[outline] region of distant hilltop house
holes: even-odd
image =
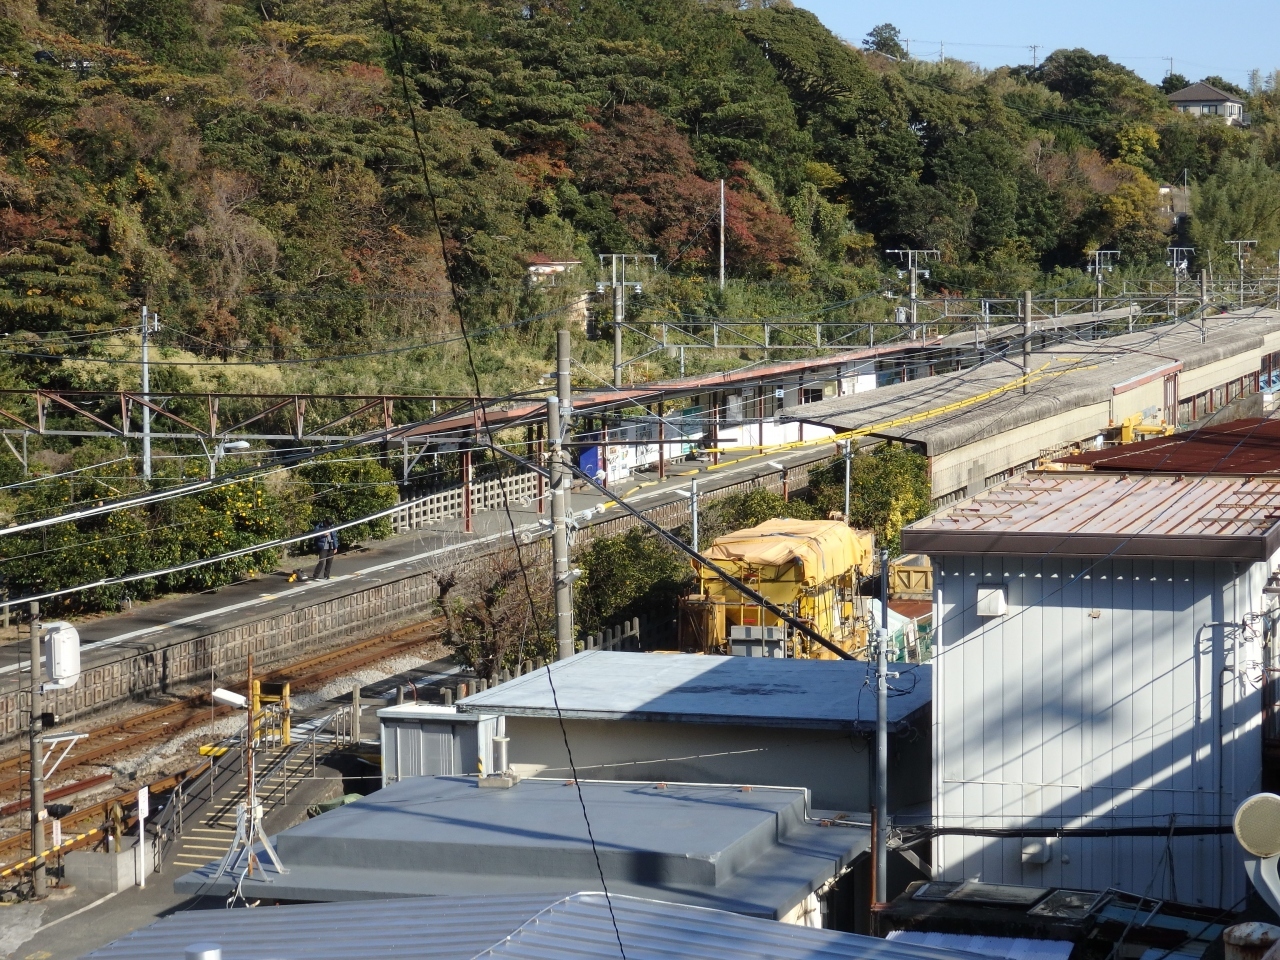
[[[1204,82],[1198,82],[1168,95],[1169,102],[1177,110],[1186,113],[1222,117],[1228,125],[1248,126],[1248,116],[1244,112],[1243,101]]]
[[[581,260],[559,260],[543,254],[532,254],[525,258],[526,271],[529,282],[534,284],[549,280],[551,285],[555,285],[558,277],[581,264]]]

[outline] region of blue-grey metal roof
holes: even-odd
[[[459,711],[514,716],[558,716],[568,719],[661,721],[823,729],[873,729],[877,699],[871,692],[871,665],[863,661],[814,660],[609,652],[595,650],[582,653],[458,702]],[[889,721],[898,726],[931,701],[931,665],[901,665],[889,702]]]
[[[233,910],[196,910],[169,916],[85,956],[82,960],[181,960],[186,946],[199,942],[219,943],[224,960],[473,960],[483,957],[495,960],[617,960],[619,936],[628,960],[973,960],[971,954],[762,920],[719,911],[615,895],[610,897],[616,931],[603,893],[578,893],[563,897],[449,897]]]
[[[278,876],[268,867],[269,882],[245,879],[244,895],[282,900],[325,901],[432,895],[563,895],[598,882],[599,868],[612,891],[778,919],[829,879],[839,875],[870,843],[866,828],[809,820],[807,791],[796,788],[719,786],[602,781],[579,782],[595,845],[588,835],[578,792],[571,781],[528,779],[509,789],[480,788],[475,777],[425,777],[407,779],[277,834],[274,845],[289,873]],[[181,893],[224,893],[232,889],[231,877],[212,882],[213,863],[177,879],[175,889]]]

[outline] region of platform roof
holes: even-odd
[[[245,897],[308,901],[335,901],[435,895],[563,895],[599,882],[601,870],[611,891],[774,919],[782,917],[869,847],[869,831],[857,826],[825,826],[808,818],[808,792],[798,788],[580,781],[582,800],[574,784],[561,779],[525,779],[509,789],[481,788],[476,777],[423,777],[407,779],[284,831],[273,839],[288,873],[265,881],[244,879]],[[177,879],[174,889],[181,893],[227,893],[236,885],[228,875],[213,882],[214,863]],[[590,819],[590,834],[583,813],[584,804]]]
[[[1280,421],[1268,418],[1249,418],[1218,425],[1205,426],[1186,432],[1060,458],[1055,463],[1089,468],[1095,471],[1182,474],[1205,474],[1245,476],[1280,475]]]
[[[591,720],[625,720],[825,729],[874,729],[875,699],[862,693],[871,669],[865,661],[786,659],[594,651],[584,652],[458,702],[463,712]],[[931,665],[912,666],[909,677],[895,681],[896,690],[889,700],[889,721],[896,727],[904,726],[912,715],[930,704]]]
[[[1085,473],[1044,472],[1022,475],[948,507],[903,529],[903,550],[931,555],[976,555],[1175,558],[1251,561],[1267,560],[1280,546],[1280,480],[1247,478],[1144,476]]]
[[[587,892],[566,896],[417,898],[323,905],[303,904],[256,910],[194,910],[166,917],[86,956],[83,960],[180,960],[187,946],[202,941],[221,945],[223,960],[476,960],[541,960],[552,956],[591,960],[618,960],[620,937],[628,960],[975,960],[971,955],[940,948],[779,923],[725,912],[630,897]]]
[[[1190,322],[1096,340],[1071,342],[1031,353],[1031,376],[1025,394],[1019,384],[1021,356],[1002,358],[963,371],[934,376],[805,405],[785,413],[782,418],[830,427],[836,431],[867,430],[870,436],[921,445],[931,457],[1095,403],[1107,402],[1113,395],[1145,379],[1193,369],[1261,347],[1265,333],[1280,330],[1280,312],[1251,310],[1247,315],[1227,314],[1207,320],[1207,340],[1203,342],[1199,323]]]

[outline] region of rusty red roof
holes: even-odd
[[[903,550],[929,555],[974,555],[986,553],[1011,556],[1130,557],[1265,560],[1280,547],[1280,483],[1275,479],[1114,475],[1101,473],[1062,472],[1023,475],[944,509],[902,530]]]
[[[1088,467],[1096,471],[1183,474],[1252,475],[1280,474],[1280,421],[1263,418],[1251,418],[1218,425],[1203,427],[1193,431],[1060,458],[1057,463]]]

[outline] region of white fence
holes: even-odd
[[[464,517],[464,486],[457,486],[403,503],[391,516],[394,532],[399,533],[421,528],[435,522]],[[503,508],[503,487],[512,506],[527,507],[536,503],[538,495],[538,475],[532,470],[470,484],[470,505],[472,514]]]

